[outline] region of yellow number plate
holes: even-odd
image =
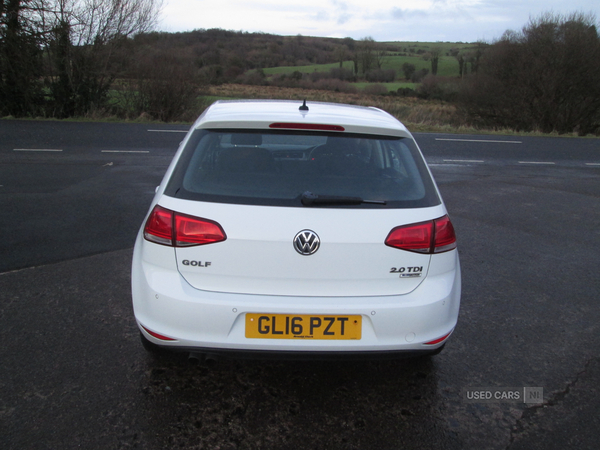
[[[358,315],[349,315],[345,316],[335,315],[296,315],[274,314],[260,314],[248,313],[245,320],[245,338],[282,339],[361,340],[362,317]]]

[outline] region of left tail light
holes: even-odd
[[[144,227],[144,236],[146,240],[160,244],[175,247],[185,247],[210,244],[226,240],[226,235],[219,223],[206,219],[183,214],[156,205],[153,209]]]

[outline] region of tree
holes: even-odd
[[[107,93],[115,77],[115,71],[111,64],[115,52],[124,39],[136,33],[147,31],[154,25],[161,5],[160,0],[48,0],[51,4],[50,9],[53,13],[47,18],[49,39],[46,48],[51,66],[49,73],[53,75],[46,80],[52,95],[52,114],[61,117],[85,114],[92,109],[101,107],[106,103]]]
[[[430,51],[429,55],[431,62],[431,74],[435,76],[436,75],[437,75],[439,59],[441,52],[439,48],[434,48]]]
[[[32,18],[38,5],[29,0],[0,0],[0,113],[21,116],[39,113],[38,108],[32,107],[41,104],[43,97],[42,84],[38,81],[41,74],[41,55],[36,32],[37,24]]]
[[[0,112],[20,116],[38,114],[49,104],[48,114],[64,117],[76,114],[84,114],[94,107],[101,107],[105,102],[108,89],[114,79],[115,71],[111,65],[116,50],[128,36],[151,29],[156,20],[162,0],[0,0]],[[44,95],[40,81],[43,76],[49,94]]]
[[[180,60],[181,56],[171,51],[164,50],[151,55],[143,55],[130,66],[128,81],[122,94],[124,103],[128,105],[131,114],[137,117],[143,114],[148,114],[151,118],[167,122],[177,120],[195,120],[197,113],[195,109],[198,87],[197,77],[193,72],[193,66]]]
[[[404,74],[406,80],[410,80],[413,74],[415,73],[416,69],[415,65],[407,62],[404,62],[402,66],[402,70]]]
[[[464,56],[462,53],[459,53],[455,56],[458,62],[459,66],[459,77],[461,78],[465,75],[466,75],[465,65],[465,61]]]
[[[597,132],[600,128],[600,84],[597,77],[600,72],[600,38],[595,16],[576,13],[566,16],[547,13],[537,19],[533,19],[519,32],[508,31],[484,53],[480,61],[478,74],[469,76],[467,87],[463,97],[463,105],[471,117],[486,124],[523,130],[537,129],[546,132],[570,133],[575,130],[582,134]]]
[[[335,57],[339,64],[339,68],[343,68],[343,62],[347,60],[349,55],[349,51],[347,46],[343,45],[342,45],[335,47],[334,53]]]
[[[360,71],[364,74],[370,71],[376,63],[375,50],[376,52],[376,43],[372,37],[366,37],[361,39],[358,46],[357,53],[358,66],[360,67]]]

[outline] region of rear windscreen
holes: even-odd
[[[303,206],[302,199],[307,197],[329,199],[325,204],[331,207],[426,207],[438,205],[440,201],[422,157],[411,139],[379,136],[266,130],[238,130],[198,130],[193,133],[182,154],[166,190],[167,195],[185,199],[214,202],[282,206]],[[364,201],[345,202],[350,198]]]

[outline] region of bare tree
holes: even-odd
[[[376,43],[372,37],[365,37],[360,40],[357,50],[357,56],[358,64],[362,73],[365,74],[374,68],[374,66],[376,63],[376,58],[375,54],[376,50]]]
[[[43,94],[42,85],[38,82],[41,75],[41,52],[39,46],[39,34],[37,30],[39,21],[38,6],[37,0],[0,0],[0,113],[21,116],[38,113],[37,109],[30,106],[42,103]]]
[[[335,57],[339,64],[339,67],[342,68],[343,66],[343,62],[347,60],[350,55],[349,51],[347,46],[343,45],[342,45],[335,47],[334,53]]]
[[[50,76],[47,80],[53,99],[53,115],[64,116],[83,115],[95,108],[100,108],[105,104],[108,91],[115,77],[115,72],[111,66],[115,50],[122,44],[123,40],[134,34],[147,31],[154,26],[162,4],[160,0],[44,0],[48,2],[45,25],[47,34],[46,48],[51,66]]]
[[[431,61],[431,74],[435,76],[436,75],[437,75],[438,70],[439,58],[441,54],[441,50],[439,48],[435,47],[429,52],[429,57]]]
[[[0,112],[17,115],[29,115],[41,113],[49,103],[50,109],[45,112],[50,115],[67,116],[87,113],[91,108],[103,106],[115,74],[112,65],[115,50],[131,35],[150,30],[155,24],[163,0],[0,0]],[[43,90],[40,80],[44,77],[47,89]]]

